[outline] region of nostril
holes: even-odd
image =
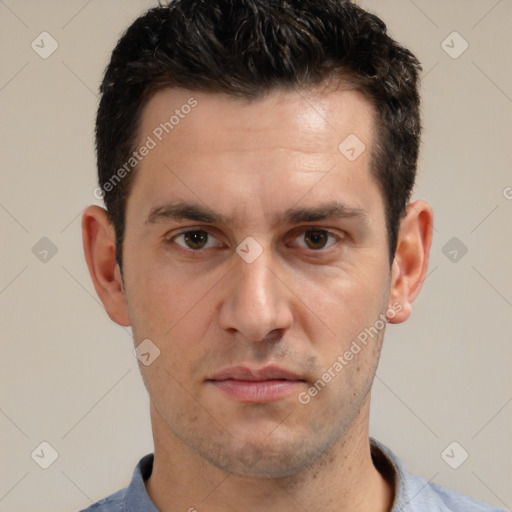
[[[283,334],[284,334],[283,329],[275,329],[268,333],[268,335],[263,340],[269,343],[273,343],[277,342],[282,338]]]

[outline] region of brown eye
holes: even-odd
[[[299,235],[295,237],[294,242],[292,246],[315,251],[319,251],[326,249],[335,244],[342,239],[342,237],[330,231],[323,229],[308,229],[306,230],[302,230]]]
[[[184,240],[188,247],[192,249],[200,249],[204,247],[207,243],[208,239],[208,234],[204,231],[192,231],[184,234]]]
[[[180,233],[174,236],[170,241],[174,242],[180,246],[186,249],[197,251],[208,248],[215,247],[220,245],[214,237],[204,230],[192,230]]]
[[[328,242],[329,236],[327,232],[319,230],[314,230],[304,232],[304,238],[308,248],[316,250],[324,248]]]

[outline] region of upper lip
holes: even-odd
[[[233,380],[256,381],[277,380],[294,380],[303,381],[304,379],[299,375],[293,372],[275,365],[270,365],[260,368],[250,368],[246,366],[238,366],[227,368],[213,375],[209,380],[216,380],[216,381],[232,379]]]

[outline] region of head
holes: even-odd
[[[140,367],[151,398],[155,443],[173,439],[218,468],[237,473],[264,476],[287,476],[305,468],[351,431],[365,429],[371,387],[387,322],[405,321],[426,273],[431,234],[431,210],[424,202],[409,203],[416,170],[420,132],[418,83],[419,63],[412,54],[389,37],[383,22],[350,2],[338,0],[247,0],[227,1],[179,0],[147,12],[130,26],[114,50],[102,84],[96,129],[99,181],[107,210],[91,207],[83,217],[84,246],[92,279],[110,317],[119,324],[132,326],[135,341],[157,357]],[[230,388],[222,376],[241,367],[258,372],[288,371],[290,377],[279,396],[259,402]]]
[[[118,263],[122,266],[122,257],[126,204],[137,167],[137,160],[129,161],[140,134],[141,115],[149,99],[160,90],[177,87],[209,93],[223,93],[235,98],[255,100],[276,89],[303,90],[331,83],[343,84],[361,92],[374,108],[375,138],[372,149],[371,172],[380,188],[385,204],[390,263],[394,255],[400,221],[414,185],[421,133],[418,79],[421,66],[412,53],[390,38],[383,21],[347,0],[301,0],[264,2],[256,0],[210,2],[190,0],[177,0],[164,7],[151,9],[132,24],[117,44],[100,88],[101,96],[96,125],[96,140],[99,187],[116,234]],[[119,180],[119,170],[124,168],[123,177]]]

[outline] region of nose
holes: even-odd
[[[278,275],[276,265],[272,265],[272,260],[269,254],[271,250],[265,250],[254,262],[248,263],[241,258],[235,265],[239,266],[231,273],[229,281],[225,285],[219,320],[221,327],[232,334],[236,333],[245,339],[253,342],[279,339],[285,331],[292,325],[293,317],[291,309],[290,290]]]

